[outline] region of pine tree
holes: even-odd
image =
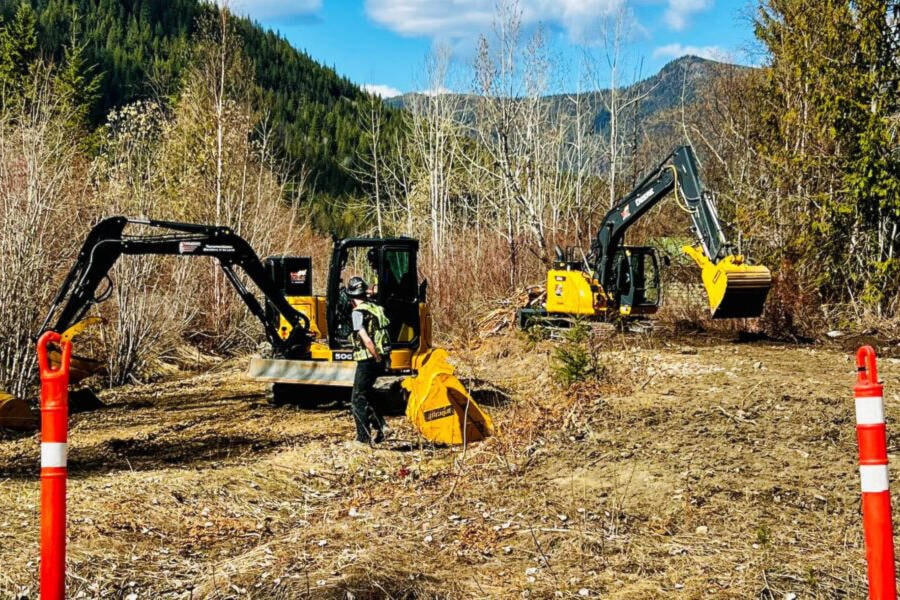
[[[101,78],[86,61],[86,44],[79,41],[81,36],[80,20],[76,15],[72,22],[68,44],[64,47],[63,61],[56,77],[58,90],[71,103],[73,110],[72,117],[69,124],[75,129],[85,129],[88,125],[88,118],[100,94]]]
[[[22,2],[18,7],[12,20],[8,26],[4,28],[0,23],[0,89],[4,103],[18,94],[29,67],[37,56],[37,18],[30,4]]]

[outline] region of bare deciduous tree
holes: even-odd
[[[421,165],[424,179],[423,186],[427,193],[427,210],[426,221],[430,226],[430,241],[433,258],[437,259],[446,245],[452,229],[452,214],[451,201],[453,182],[451,177],[459,161],[457,107],[457,98],[445,93],[451,54],[447,46],[438,46],[429,56],[426,62],[427,92],[413,96],[409,109],[411,114],[411,143]]]
[[[0,112],[0,331],[0,383],[11,393],[24,398],[32,377],[34,362],[33,339],[60,273],[60,265],[66,265],[71,249],[70,226],[77,215],[73,196],[78,192],[69,187],[77,150],[77,139],[66,125],[74,114],[67,98],[55,92],[53,72],[49,66],[38,63],[31,70],[21,99],[4,103]]]
[[[605,159],[604,163],[608,197],[608,207],[613,207],[622,191],[621,175],[627,170],[627,162],[636,153],[636,141],[628,135],[635,130],[640,102],[653,90],[639,88],[633,85],[640,77],[639,67],[629,77],[628,71],[633,68],[626,44],[632,35],[633,18],[627,6],[622,4],[602,22],[599,33],[602,40],[602,58],[591,58],[594,72],[594,86],[599,94],[607,116],[607,133],[603,150]],[[599,68],[600,63],[606,68]]]

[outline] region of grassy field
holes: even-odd
[[[530,342],[519,334],[500,333],[451,355],[494,417],[499,433],[488,441],[462,450],[423,446],[403,417],[392,417],[398,438],[375,450],[351,447],[352,424],[346,411],[269,407],[262,386],[243,377],[244,361],[227,361],[201,374],[150,385],[127,387],[101,393],[106,408],[71,417],[68,590],[71,598],[733,598],[864,598],[865,568],[860,517],[852,386],[855,369],[847,353],[837,348],[740,342],[717,336],[628,335],[599,331],[604,343],[599,358],[606,371],[599,381],[563,390],[552,382],[548,360],[557,341]],[[0,450],[0,597],[37,597],[39,437],[2,434]],[[900,360],[884,359],[881,364],[889,431],[897,419]]]

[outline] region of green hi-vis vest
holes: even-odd
[[[357,310],[363,312],[363,325],[367,333],[372,340],[376,349],[380,355],[387,355],[390,351],[390,342],[388,328],[390,322],[383,309],[380,305],[369,302],[364,302],[352,310]],[[353,358],[357,361],[369,359],[371,357],[359,337],[355,333],[351,337],[354,349]]]

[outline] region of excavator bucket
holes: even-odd
[[[33,412],[25,401],[4,392],[0,392],[0,427],[10,429],[22,431],[32,431],[38,429],[38,415]]]
[[[106,371],[104,363],[95,359],[72,355],[70,363],[70,375],[69,379],[70,385],[76,385],[88,377]],[[65,330],[61,335],[61,340],[70,341],[90,327],[97,326],[103,322],[100,317],[87,317]],[[48,355],[51,366],[55,369],[59,367],[61,356],[59,348],[51,348]]]
[[[717,319],[758,317],[762,314],[765,301],[772,283],[771,271],[765,266],[745,264],[741,255],[728,255],[717,263],[712,263],[702,252],[701,248],[686,246],[682,249],[701,267],[701,275],[708,297],[712,318]]]
[[[717,306],[711,306],[713,318],[753,318],[761,316],[766,298],[771,285],[772,279],[769,269],[763,266],[757,266],[741,265],[740,267],[724,268],[720,267],[718,272],[724,273],[724,290]]]
[[[478,406],[454,373],[454,367],[447,362],[447,352],[441,348],[429,352],[419,366],[417,375],[403,380],[402,385],[410,394],[406,411],[407,417],[426,439],[437,444],[452,445],[461,445],[484,439],[493,433],[493,425],[489,415]]]
[[[0,428],[4,428],[23,431],[32,431],[38,429],[39,423],[39,415],[29,407],[27,402],[8,393],[0,391]],[[76,384],[86,378],[103,370],[104,366],[101,362],[93,359],[73,356],[71,361],[70,374],[70,384]],[[89,327],[101,323],[101,319],[97,317],[89,317],[72,326],[61,334],[61,339],[70,341]],[[52,349],[49,353],[50,362],[54,369],[59,367],[61,357],[59,349]]]

